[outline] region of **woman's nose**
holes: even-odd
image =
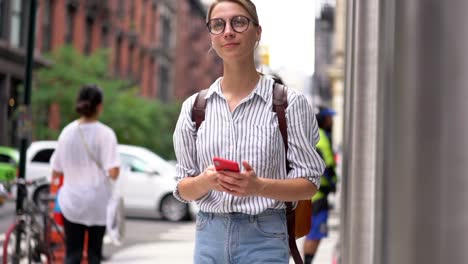
[[[224,31],[224,35],[225,37],[234,35],[234,31],[230,24],[231,23],[226,23],[225,29]]]

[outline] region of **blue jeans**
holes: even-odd
[[[233,213],[223,214],[199,212],[196,221],[196,233],[194,259],[194,264],[249,264],[260,263],[283,264],[289,263],[289,250],[287,228],[285,210],[277,210],[269,209],[262,213],[257,215],[251,215],[240,213]]]

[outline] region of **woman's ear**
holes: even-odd
[[[97,107],[98,113],[101,114],[103,110],[103,103],[100,103]]]
[[[257,27],[257,41],[260,41],[261,40],[262,28],[260,25]]]

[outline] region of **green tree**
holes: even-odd
[[[131,85],[128,81],[112,78],[108,73],[108,50],[99,50],[89,56],[83,56],[70,46],[66,46],[53,52],[49,57],[53,63],[50,67],[40,69],[35,72],[35,86],[32,95],[33,118],[35,126],[34,138],[38,140],[56,140],[60,131],[51,129],[48,125],[49,109],[52,104],[58,105],[60,110],[60,129],[79,116],[74,111],[75,100],[80,87],[84,84],[97,84],[104,89],[104,110],[101,120],[115,130],[120,143],[143,146],[152,150],[167,159],[174,159],[174,155],[172,143],[172,135],[180,108],[180,103],[164,104],[156,100],[144,98],[139,95],[140,88]]]

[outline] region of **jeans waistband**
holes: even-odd
[[[285,214],[287,210],[283,209],[268,209],[258,214],[254,215],[238,212],[224,213],[220,213],[204,212],[200,211],[200,213],[204,214],[206,216],[211,219],[217,217],[215,218],[220,218],[241,219],[251,219],[251,220],[259,217],[277,214]]]

